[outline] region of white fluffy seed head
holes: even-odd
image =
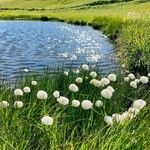
[[[131,72],[128,76],[131,80],[135,79],[135,75],[132,73]]]
[[[44,100],[48,98],[48,95],[45,91],[41,90],[37,92],[37,98],[41,100]]]
[[[145,76],[141,76],[140,78],[140,82],[144,84],[147,84],[149,81],[148,77]]]
[[[43,117],[42,117],[41,121],[43,125],[53,125],[53,118],[49,116],[45,116]]]
[[[14,91],[14,95],[17,96],[23,96],[23,91],[20,89],[15,89]]]
[[[92,102],[89,100],[83,100],[81,104],[81,105],[84,110],[88,110],[92,108],[93,106]]]
[[[113,122],[121,122],[121,118],[122,119],[120,114],[116,114],[118,113],[112,115]]]
[[[33,86],[37,85],[37,81],[33,81],[32,80],[31,85],[35,85]]]
[[[105,86],[102,81],[97,80],[96,84],[94,85],[97,87],[104,87]]]
[[[77,77],[75,81],[78,83],[82,83],[83,81],[84,80],[80,77],[78,77],[78,79]]]
[[[124,80],[126,82],[127,82],[131,79],[129,77],[125,77]]]
[[[79,90],[77,85],[73,84],[70,84],[69,86],[69,90],[73,92],[78,92],[78,90]]]
[[[23,89],[24,93],[30,93],[31,91],[30,87],[24,87]]]
[[[59,98],[60,96],[60,92],[59,91],[55,91],[54,93],[53,91],[53,95],[55,98]]]
[[[68,73],[70,72],[64,71],[64,75],[67,76],[70,74]]]
[[[114,74],[109,74],[107,78],[111,81],[116,81],[117,79],[116,75]]]
[[[127,110],[126,112],[124,112],[121,116],[121,121],[123,122],[129,119],[129,114]]]
[[[97,80],[95,79],[91,79],[90,84],[96,86]]]
[[[105,89],[101,91],[102,98],[103,97],[107,99],[111,99],[112,95],[112,92],[110,90],[106,89]]]
[[[139,79],[136,79],[134,80],[137,84],[141,81]]]
[[[107,89],[113,93],[115,92],[114,88],[111,86],[109,86],[105,89]]]
[[[146,106],[146,101],[145,101],[141,99],[134,101],[133,104],[133,108],[138,109],[140,110]]]
[[[107,114],[104,118],[105,123],[109,125],[112,125],[113,124],[113,120],[111,116],[107,116]]]
[[[1,109],[2,108],[6,108],[9,107],[9,103],[6,101],[1,101],[0,104]]]
[[[62,105],[64,105],[64,106],[69,104],[69,99],[65,97],[61,96],[58,98],[57,99],[58,103]]]
[[[102,78],[101,81],[104,85],[108,85],[110,82],[110,80],[106,78]]]
[[[80,72],[80,70],[78,69],[74,71],[75,74],[79,74]]]
[[[89,70],[89,66],[87,64],[83,64],[82,67],[82,69],[88,71]]]
[[[15,101],[14,103],[14,107],[18,108],[22,108],[23,106],[24,105],[22,101]]]
[[[150,77],[150,73],[148,73],[148,77]]]
[[[72,106],[75,107],[79,107],[80,105],[80,101],[78,100],[73,100],[72,102]]]
[[[95,103],[95,106],[98,107],[99,107],[103,106],[103,102],[101,100],[97,100]]]
[[[131,87],[136,88],[137,88],[137,83],[135,81],[131,81],[130,84]]]
[[[90,74],[90,75],[92,78],[96,78],[97,77],[97,73],[94,71],[93,70]]]

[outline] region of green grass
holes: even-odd
[[[140,84],[138,85],[138,89],[134,89],[128,85],[131,82],[124,82],[123,79],[127,74],[124,72],[123,74],[117,73],[117,81],[109,84],[115,88],[115,92],[110,100],[103,98],[99,92],[104,88],[97,88],[89,84],[91,78],[88,72],[81,70],[79,74],[77,75],[70,71],[69,76],[65,76],[61,70],[58,74],[53,76],[47,71],[40,75],[25,75],[22,80],[17,82],[14,88],[2,86],[0,90],[0,101],[7,100],[11,105],[7,108],[0,108],[0,149],[3,150],[33,150],[31,149],[42,150],[54,149],[61,150],[108,150],[112,149],[114,150],[118,149],[125,150],[148,150],[150,145],[150,128],[149,114],[150,108],[149,101],[150,99],[149,86]],[[143,99],[147,101],[147,106],[143,109],[140,112],[136,117],[122,124],[118,123],[115,123],[111,126],[107,126],[104,121],[105,114],[110,115],[114,113],[121,113],[128,110],[132,103],[135,99]],[[94,103],[98,99],[102,100],[104,104],[102,108],[97,108],[94,106],[92,110],[83,110],[81,106],[75,108],[71,106],[71,100],[76,99],[81,100],[88,99]],[[59,90],[62,96],[66,96],[70,100],[70,104],[66,106],[60,106],[52,94],[55,90]],[[77,84],[80,90],[76,93],[69,92],[68,88],[69,84],[74,83],[77,77],[82,77],[84,80],[82,84]],[[25,94],[21,97],[15,97],[13,93],[14,89],[26,87],[24,86],[29,86],[32,90],[30,94]],[[41,118],[45,115],[50,115],[54,120],[54,124],[51,126],[45,126],[41,124]],[[43,101],[36,98],[36,94],[40,90],[45,90],[48,94],[48,99]],[[20,109],[13,108],[13,104],[15,100],[20,100],[24,102],[24,107]],[[37,86],[31,86],[31,80],[36,80],[38,84]],[[96,79],[102,79],[100,73]],[[88,79],[85,79],[87,75]]]

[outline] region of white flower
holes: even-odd
[[[73,100],[72,103],[73,108],[74,107],[78,107],[80,105],[80,101],[76,100]]]
[[[115,90],[114,89],[112,86],[109,86],[105,89],[107,89],[113,93],[114,93]]]
[[[15,96],[23,96],[23,91],[20,89],[15,89],[14,92]]]
[[[144,107],[146,106],[146,101],[145,101],[141,99],[134,101],[133,104],[133,108],[139,109],[140,110]]]
[[[65,97],[61,96],[57,99],[57,100],[59,104],[64,105],[64,106],[69,104],[69,99]]]
[[[92,78],[96,78],[97,77],[97,73],[93,71],[90,73],[90,75]]]
[[[68,76],[69,74],[69,72],[65,71],[64,70],[64,75]]]
[[[120,114],[116,114],[118,113],[112,115],[112,117],[113,121],[116,122],[121,122],[121,118],[122,119]]]
[[[37,81],[32,81],[31,84],[35,86],[36,84],[37,86]]]
[[[96,87],[104,87],[105,86],[104,83],[98,80],[97,81],[95,84]]]
[[[97,82],[97,80],[96,79],[92,79],[90,82],[90,84],[96,86]]]
[[[70,84],[69,86],[69,90],[73,92],[77,92],[79,90],[77,85],[73,84]]]
[[[110,82],[110,80],[106,78],[102,78],[101,81],[104,85],[108,85]]]
[[[53,118],[49,116],[46,116],[42,117],[41,121],[43,125],[52,125],[53,123]]]
[[[28,69],[24,69],[24,72],[29,72],[29,70]]]
[[[134,80],[137,84],[141,81],[139,79],[136,79]]]
[[[125,64],[120,65],[123,67],[121,68],[125,68]]]
[[[113,120],[111,116],[107,116],[107,114],[104,118],[105,123],[109,125],[112,125],[113,124]]]
[[[93,105],[91,101],[87,100],[83,100],[81,104],[81,105],[84,110],[88,110],[92,108]]]
[[[88,71],[89,70],[89,66],[87,64],[83,64],[82,67],[82,69]]]
[[[129,119],[129,114],[127,110],[126,112],[124,112],[121,116],[121,121],[123,122]]]
[[[135,75],[132,73],[127,76],[132,80],[135,78]]]
[[[30,93],[31,91],[30,87],[24,87],[23,89],[24,93]]]
[[[60,95],[59,91],[55,91],[53,94],[53,95],[55,98],[59,98],[60,96]]]
[[[137,83],[135,81],[131,81],[130,84],[131,87],[136,88],[137,88]]]
[[[127,82],[131,79],[129,77],[125,77],[124,80],[126,82]]]
[[[76,70],[74,70],[75,75],[76,74],[79,74],[80,72],[80,70],[78,69]]]
[[[112,81],[116,81],[117,78],[115,74],[109,74],[108,77],[109,80]]]
[[[84,80],[80,77],[78,77],[78,79],[77,77],[75,81],[78,83],[82,83],[83,81]]]
[[[5,108],[9,107],[9,103],[6,101],[1,101],[0,103],[0,107]]]
[[[140,82],[144,83],[142,84],[147,84],[149,80],[148,77],[144,76],[141,76],[140,78]]]
[[[18,108],[22,108],[24,104],[23,103],[22,101],[15,101],[14,104],[15,107]]]
[[[150,73],[148,73],[148,77],[150,77]]]
[[[41,100],[44,100],[48,98],[48,95],[45,91],[41,90],[37,92],[37,98]]]
[[[95,103],[95,106],[98,107],[99,107],[103,106],[103,102],[101,100],[97,100]]]
[[[110,90],[106,89],[105,89],[101,91],[101,94],[104,98],[109,99],[112,97],[112,92]]]

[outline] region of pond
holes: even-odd
[[[65,65],[67,69],[72,63],[73,68],[77,68],[84,63],[97,64],[102,71],[102,72],[106,72],[112,69],[115,69],[117,65],[115,60],[114,53],[114,49],[112,44],[106,36],[99,31],[95,30],[90,27],[86,26],[78,26],[72,25],[65,23],[53,22],[29,21],[0,21],[0,80],[5,80],[3,79],[14,81],[21,73],[26,68],[32,71],[40,71],[49,66],[55,69],[59,66]]]

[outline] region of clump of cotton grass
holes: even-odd
[[[141,76],[140,78],[140,82],[144,84],[147,84],[149,81],[148,77],[145,76]]]
[[[60,104],[65,106],[69,104],[69,99],[63,96],[59,96],[61,97],[57,98],[57,102]]]
[[[36,86],[37,85],[37,81],[31,81],[31,85]]]
[[[113,93],[115,92],[114,88],[111,86],[109,86],[105,89],[107,89]]]
[[[30,93],[31,91],[30,87],[24,87],[23,89],[24,93]]]
[[[125,121],[129,120],[129,115],[128,111],[124,111],[126,112],[122,113],[121,118],[121,122],[125,122]]]
[[[20,89],[15,89],[14,91],[14,95],[17,96],[23,96],[23,91]]]
[[[69,86],[69,90],[72,92],[78,92],[79,89],[78,86],[74,84],[70,84]]]
[[[80,101],[78,100],[72,100],[72,106],[75,107],[79,107],[80,105]]]
[[[113,95],[111,91],[107,89],[105,89],[101,91],[101,96],[107,99],[111,99],[111,98]]]
[[[101,88],[99,87],[104,87],[106,85],[101,81],[97,80],[97,81],[95,85],[95,86]]]
[[[92,78],[96,78],[97,77],[97,73],[94,71],[93,70],[90,74],[90,75]]]
[[[130,107],[128,110],[129,115],[130,119],[134,118],[140,111],[140,110],[133,107]]]
[[[37,98],[41,100],[46,100],[48,97],[48,95],[45,91],[41,90],[37,92]]]
[[[53,95],[55,98],[59,98],[60,96],[60,92],[59,91],[55,91],[54,90]]]
[[[69,75],[69,72],[68,71],[64,71],[64,75],[67,76]]]
[[[131,73],[127,76],[132,80],[136,79],[135,78],[135,75],[132,73]]]
[[[122,116],[119,114],[116,113],[112,115],[113,122],[117,122],[117,123],[122,121]]]
[[[78,79],[77,77],[75,81],[80,84],[81,82],[82,84],[83,80],[81,77],[78,77]]]
[[[43,125],[45,125],[49,126],[53,125],[53,118],[49,116],[45,116],[43,117],[42,117],[41,121]]]
[[[82,67],[83,70],[88,71],[89,70],[89,66],[87,64],[83,64]]]
[[[115,82],[117,79],[116,75],[114,74],[109,74],[107,78],[111,81]]]
[[[1,109],[2,108],[6,108],[9,107],[9,103],[6,101],[1,101],[0,104]]]
[[[138,109],[140,110],[146,106],[146,101],[145,101],[141,99],[137,99],[139,100],[135,100],[133,103],[133,108]]]
[[[110,80],[106,78],[102,78],[101,80],[102,84],[107,85],[110,83]]]
[[[14,103],[14,107],[17,108],[22,108],[24,104],[23,103],[22,101],[15,101]]]
[[[125,77],[124,80],[126,82],[130,81],[130,78],[129,77]]]
[[[95,103],[95,106],[98,107],[98,108],[103,106],[103,102],[101,100],[97,100]]]
[[[136,89],[137,87],[137,83],[135,81],[131,81],[130,84],[130,86]]]
[[[89,100],[83,100],[81,104],[82,108],[85,110],[87,110],[92,109],[93,105],[93,103]]]
[[[104,120],[107,125],[112,125],[113,123],[113,118],[111,116],[105,115]]]

